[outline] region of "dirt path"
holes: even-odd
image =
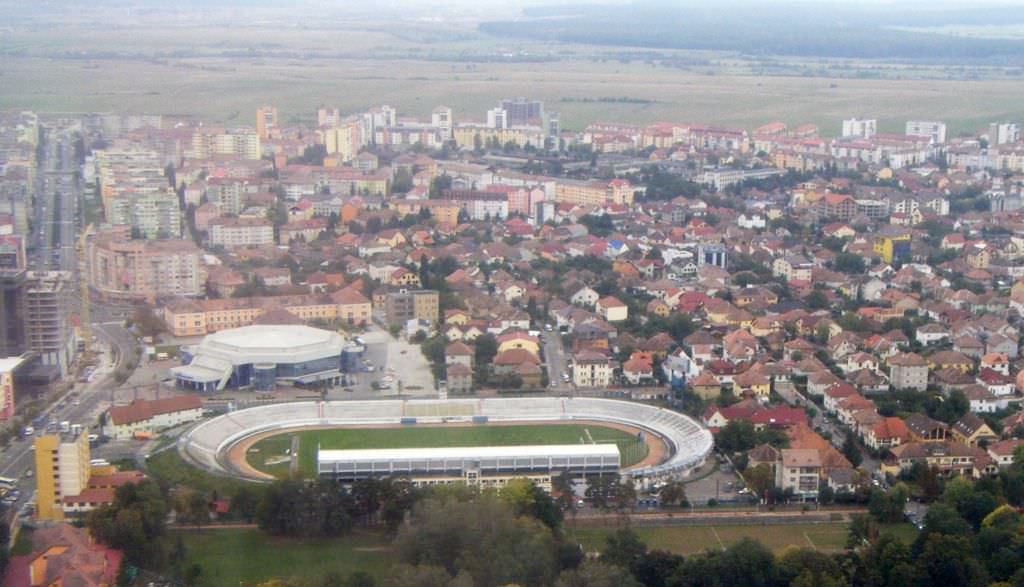
[[[246,476],[253,478],[271,480],[276,478],[259,470],[248,463],[246,456],[250,448],[259,441],[269,437],[296,432],[339,428],[339,426],[323,425],[312,425],[260,433],[243,439],[231,447],[226,456],[233,469]],[[644,441],[648,448],[647,456],[639,462],[622,470],[627,470],[654,465],[663,462],[668,456],[668,449],[664,439],[648,431],[644,431]],[[568,424],[598,426],[623,431],[635,436],[642,431],[640,428],[612,422],[584,420],[559,421],[545,422],[551,424]],[[481,426],[470,422],[449,422],[451,423],[419,424],[420,427],[464,427]],[[486,426],[539,425],[538,421],[502,421],[500,422],[489,422]],[[400,428],[397,424],[376,424],[374,425],[347,425],[346,428]]]

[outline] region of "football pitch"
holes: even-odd
[[[631,466],[647,457],[648,447],[633,435],[625,431],[593,424],[559,424],[505,425],[484,424],[469,426],[447,426],[433,427],[420,425],[396,428],[343,428],[301,431],[281,434],[260,440],[248,449],[246,457],[250,465],[259,470],[280,478],[287,476],[289,469],[288,456],[292,446],[292,436],[298,436],[298,466],[300,476],[306,478],[315,476],[317,447],[325,449],[369,449],[426,448],[468,446],[504,446],[613,443],[619,446],[623,466]]]

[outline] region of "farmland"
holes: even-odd
[[[695,64],[687,67],[666,67],[649,58],[650,53],[492,39],[470,30],[446,34],[441,44],[375,30],[335,30],[159,28],[132,29],[130,46],[119,37],[85,27],[65,30],[24,32],[0,40],[0,108],[29,108],[44,112],[102,111],[177,114],[225,124],[251,124],[255,107],[275,103],[286,123],[312,123],[319,105],[332,105],[351,113],[385,102],[412,116],[426,116],[436,105],[451,105],[458,120],[477,120],[502,97],[527,95],[544,100],[550,110],[560,111],[563,127],[577,129],[598,120],[640,124],[665,120],[739,125],[748,128],[774,120],[817,123],[825,134],[836,134],[841,118],[855,115],[877,117],[882,131],[898,131],[907,118],[944,119],[953,133],[977,129],[991,121],[1024,117],[1020,96],[1024,81],[996,76],[998,69],[972,68],[978,80],[947,80],[966,75],[964,69],[868,62],[826,65],[796,61],[753,61],[723,54],[661,51],[655,55]],[[880,79],[838,78],[857,67]],[[338,37],[345,37],[344,50],[338,48]],[[65,52],[69,42],[78,52]]]

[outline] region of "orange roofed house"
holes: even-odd
[[[32,554],[12,557],[4,574],[3,587],[113,587],[124,555],[119,551],[105,547],[93,541],[86,530],[67,524],[61,524],[55,527],[41,528],[35,531],[32,537],[33,547]]]

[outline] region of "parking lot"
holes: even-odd
[[[718,469],[708,474],[708,471],[713,470],[717,462],[712,455],[702,468],[691,475],[692,479],[706,474],[708,476],[686,483],[686,491],[688,500],[695,505],[706,505],[711,498],[719,502],[733,502],[750,498],[744,492],[742,480],[728,464],[718,464]]]

